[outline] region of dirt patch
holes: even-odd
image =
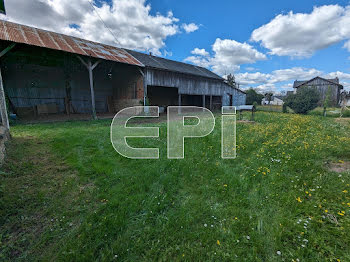
[[[334,162],[329,164],[329,169],[330,171],[339,173],[350,172],[350,161],[340,161],[338,162]]]
[[[48,250],[58,244],[42,238],[46,234],[69,234],[79,226],[80,222],[77,215],[94,208],[98,203],[94,197],[95,184],[91,183],[83,183],[79,179],[77,171],[66,164],[63,159],[53,153],[47,141],[31,136],[15,137],[9,143],[7,158],[3,167],[4,172],[0,177],[0,225],[3,236],[1,240],[0,253],[4,255],[5,260],[16,259],[22,256],[45,256],[43,247]],[[93,203],[87,208],[85,203]]]
[[[350,118],[337,118],[334,120],[338,123],[345,125],[349,125],[350,123]]]
[[[253,124],[257,123],[255,121],[245,120],[238,120],[237,123]]]

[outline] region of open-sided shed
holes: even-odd
[[[0,20],[0,71],[1,81],[0,96],[6,97],[11,111],[22,117],[36,117],[40,115],[59,114],[63,115],[82,114],[92,114],[95,119],[97,114],[113,114],[123,108],[138,105],[156,105],[165,107],[171,105],[192,105],[205,106],[209,108],[218,108],[223,105],[240,105],[245,104],[245,92],[226,84],[223,79],[207,69],[192,65],[90,41],[74,37]]]
[[[165,106],[173,104],[177,100],[179,105],[194,105],[206,107],[211,109],[220,107],[223,105],[230,105],[237,106],[245,104],[246,94],[240,89],[232,87],[225,83],[224,79],[205,68],[163,58],[128,50],[128,52],[145,65],[144,71],[145,79],[144,84],[146,85],[145,89],[148,93],[147,97],[152,105],[155,104],[161,106]]]

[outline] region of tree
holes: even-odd
[[[227,77],[227,81],[226,79],[227,84],[233,87],[237,86],[236,85],[235,78],[233,74],[229,74]]]
[[[267,93],[265,93],[265,97],[268,102],[269,106],[273,95],[273,93],[269,92]]]
[[[251,105],[255,104],[254,103],[254,102],[260,105],[261,105],[261,102],[264,97],[263,95],[258,93],[252,88],[250,88],[250,89],[246,91],[246,104]]]
[[[292,94],[287,97],[285,101],[286,106],[290,107],[295,113],[300,114],[306,114],[317,107],[319,100],[319,93],[316,89],[307,87],[302,87],[304,88],[299,88],[296,94]]]
[[[6,16],[5,6],[4,4],[4,0],[0,0],[0,14],[5,14]]]

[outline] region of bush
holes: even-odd
[[[299,89],[296,94],[292,94],[287,97],[285,103],[285,105],[291,108],[295,113],[300,114],[306,114],[317,107],[319,100],[319,95],[318,91],[313,88],[310,88],[307,87],[303,88],[299,88]]]
[[[286,103],[285,102],[282,106],[282,112],[284,113],[288,113],[288,111]]]
[[[261,102],[264,96],[261,94],[257,93],[254,89],[250,88],[250,89],[246,91],[246,104],[249,105],[254,105],[254,101],[255,102],[260,105],[261,105]]]

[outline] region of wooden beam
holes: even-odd
[[[95,99],[94,89],[93,78],[93,70],[91,62],[89,59],[88,64],[89,79],[90,85],[91,96],[92,110],[92,115],[94,120],[98,119],[97,118],[96,112]]]
[[[210,105],[209,106],[211,111],[212,109],[212,95],[210,95]]]
[[[182,96],[179,92],[178,97],[178,103],[179,109],[178,110],[178,114],[181,114],[181,104],[182,100],[181,102],[182,97],[180,96]]]
[[[139,68],[138,68],[141,75],[142,75],[143,79],[143,88],[144,94],[143,99],[144,111],[146,113],[150,112],[149,111],[148,106],[150,105],[147,105],[147,83],[145,73]]]
[[[80,61],[81,61],[83,65],[85,65],[88,71],[89,75],[90,90],[91,94],[92,113],[93,119],[96,120],[97,118],[96,112],[95,97],[94,90],[93,75],[93,71],[96,67],[101,61],[100,60],[96,62],[92,65],[91,59],[89,59],[87,63],[79,56],[77,56]]]
[[[1,66],[0,69],[0,110],[1,118],[3,126],[9,130],[10,129],[8,117],[6,103],[5,93],[4,90],[2,77],[1,70]]]
[[[88,68],[88,64],[79,56],[77,54],[77,57],[86,68]]]
[[[10,45],[2,51],[0,53],[0,58],[10,51],[11,50],[16,46],[16,43],[13,43]]]

